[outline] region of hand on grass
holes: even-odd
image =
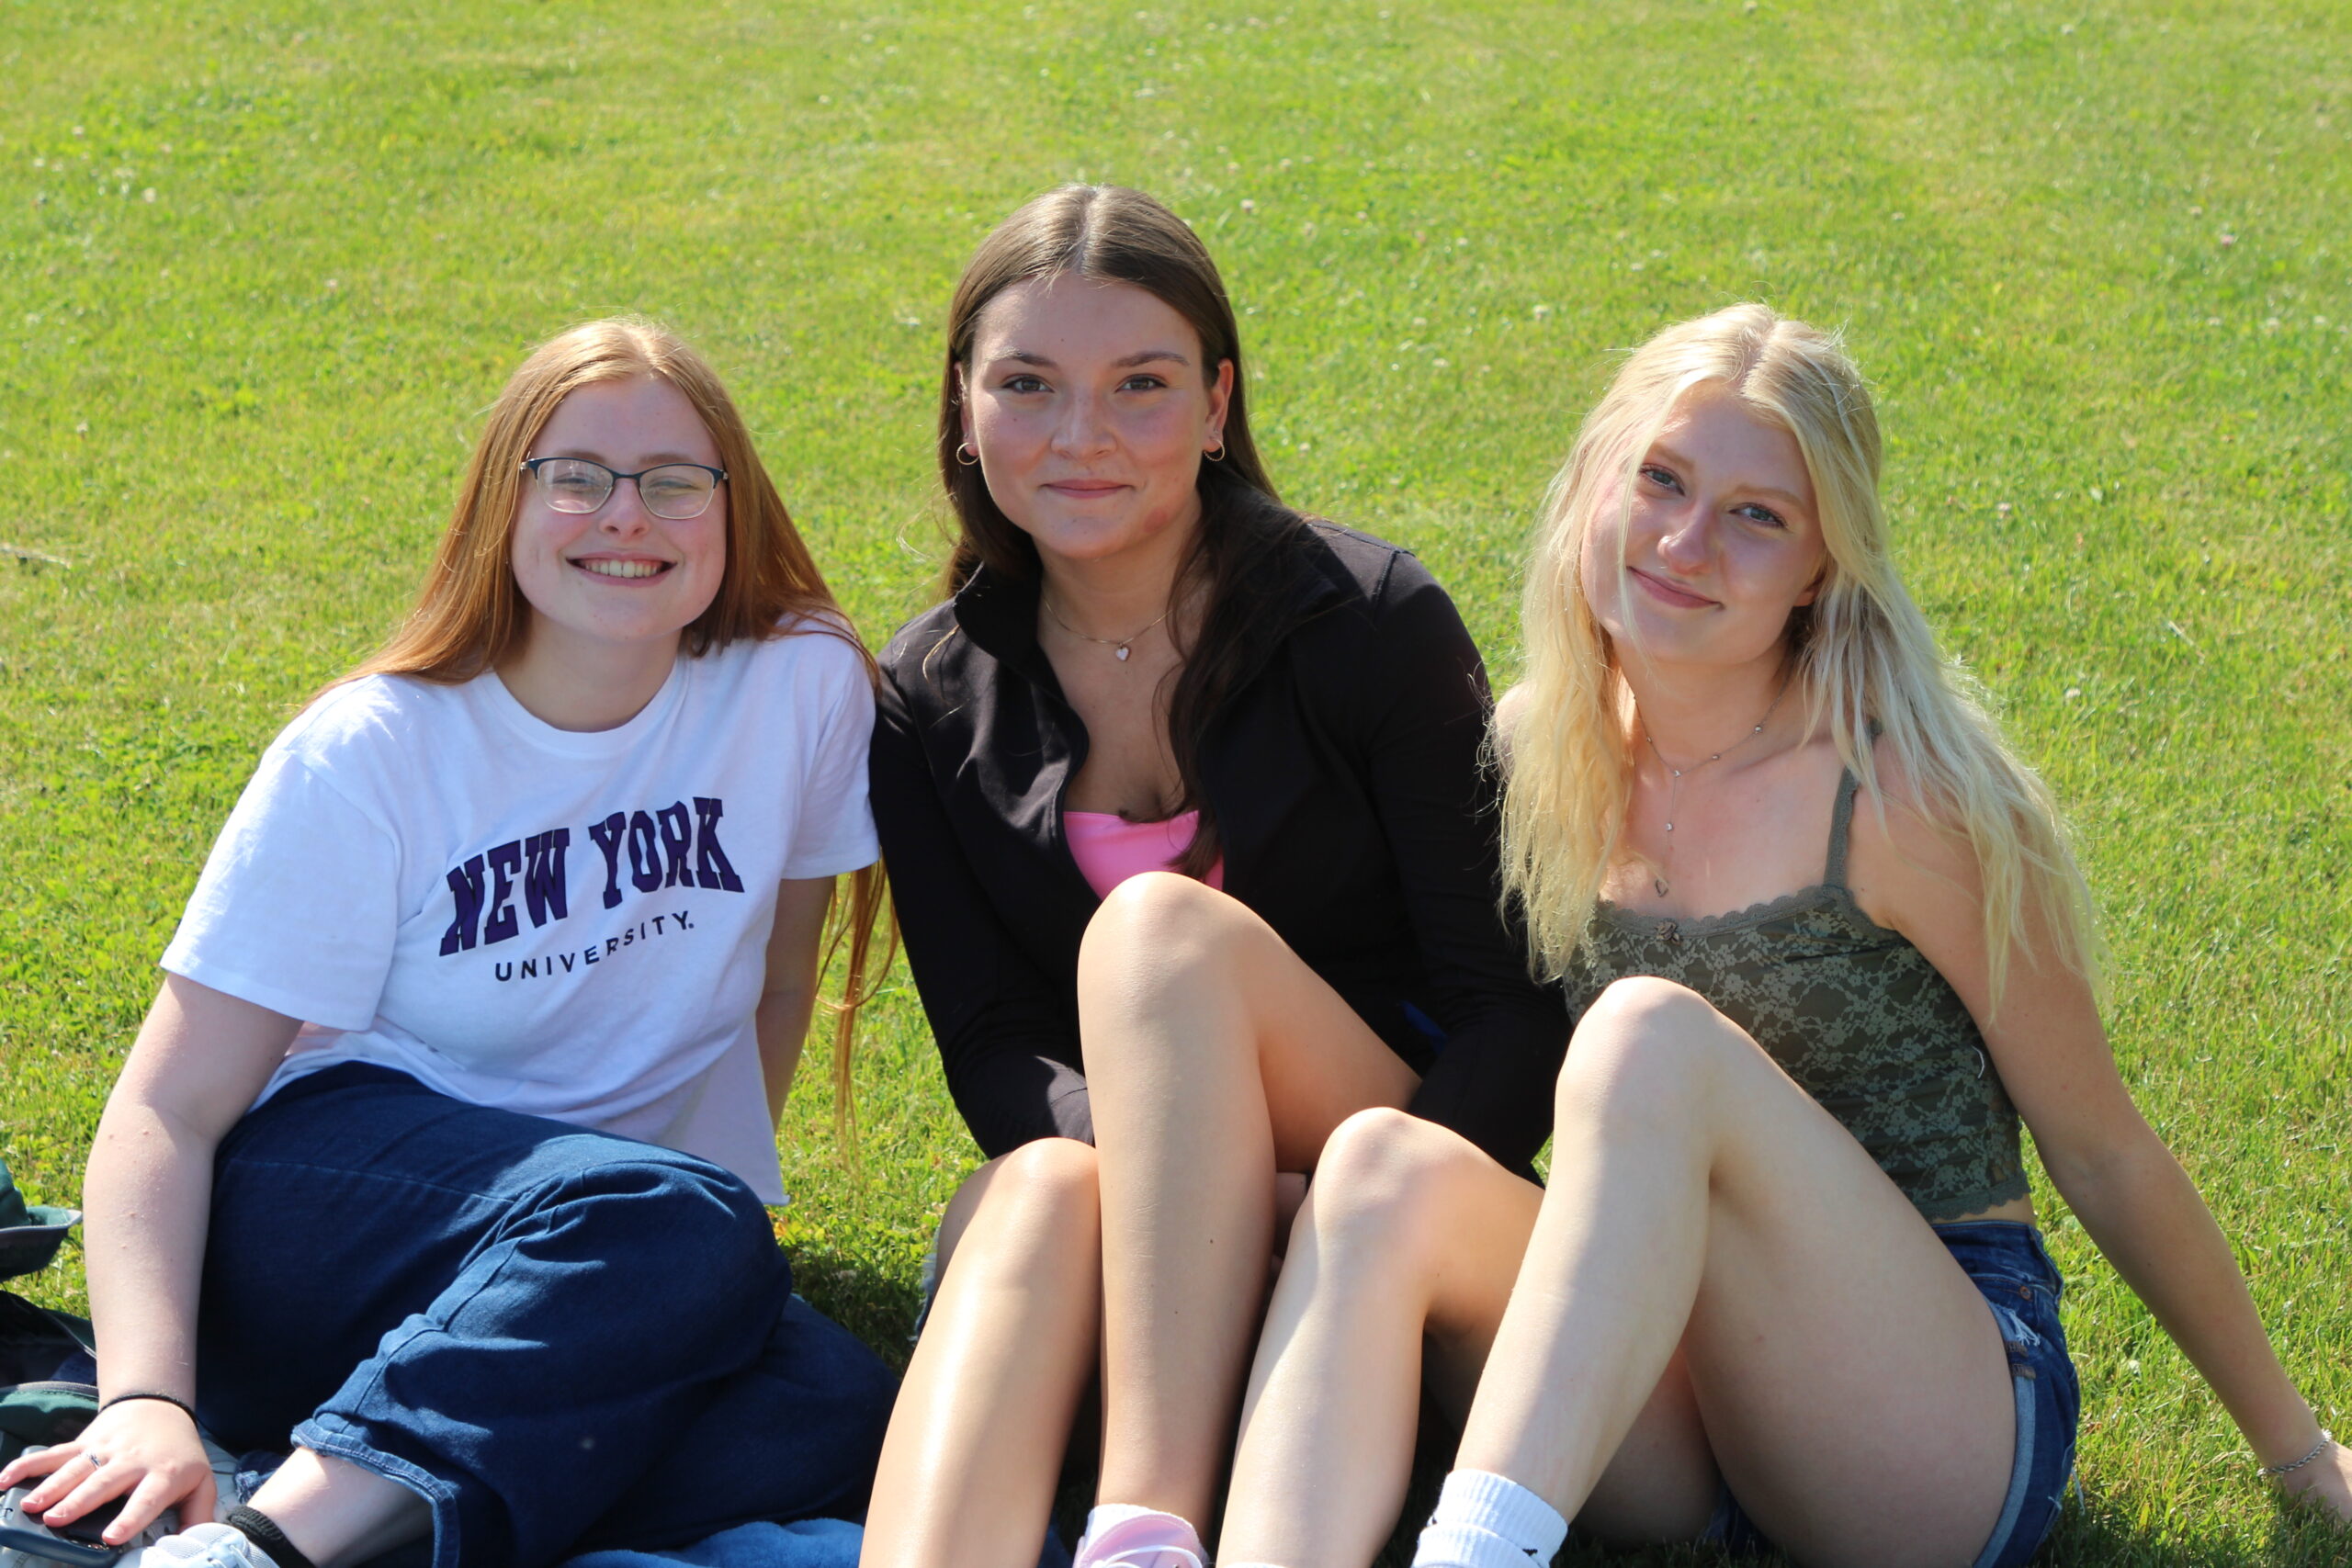
[[[2308,1505],[2327,1509],[2338,1524],[2352,1524],[2352,1452],[2340,1443],[2333,1442],[2307,1465],[2273,1479],[2284,1494]]]
[[[212,1519],[216,1506],[215,1482],[209,1461],[192,1419],[177,1407],[158,1400],[130,1400],[103,1410],[77,1439],[21,1456],[0,1472],[0,1489],[47,1477],[23,1499],[24,1511],[53,1529],[72,1523],[114,1498],[129,1495],[129,1503],[102,1534],[108,1546],[128,1544],[168,1507],[177,1505],[181,1528]]]

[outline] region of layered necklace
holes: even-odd
[[[1686,773],[1695,773],[1738,750],[1764,730],[1792,683],[1786,678],[1758,721],[1733,744],[1685,767],[1676,767],[1666,761],[1645,722],[1642,725],[1644,738],[1653,754],[1670,775],[1668,799],[1666,808],[1664,829],[1668,836],[1661,864],[1653,868],[1653,886],[1660,898],[1668,896],[1675,822],[1680,783]]]
[[[1079,630],[1059,615],[1049,599],[1041,593],[1040,599],[1047,615],[1067,633],[1080,639],[1113,649],[1114,659],[1124,662],[1130,659],[1133,644],[1165,621],[1172,610],[1172,605],[1138,630],[1123,638],[1109,638],[1095,637]]]

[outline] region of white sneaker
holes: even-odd
[[[232,1527],[216,1522],[207,1522],[163,1539],[143,1549],[128,1552],[119,1560],[116,1568],[277,1568],[273,1560],[248,1538]]]

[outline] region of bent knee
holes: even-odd
[[[989,1201],[1072,1221],[1089,1220],[1099,1212],[1098,1157],[1093,1146],[1071,1138],[1047,1137],[1025,1144],[1001,1157],[991,1181]]]
[[[1630,976],[1611,982],[1589,1005],[1577,1025],[1577,1038],[1595,1029],[1650,1030],[1690,1023],[1721,1016],[1711,1003],[1690,987],[1657,976]]]
[[[1555,1105],[1563,1116],[1599,1099],[1622,1111],[1642,1106],[1659,1111],[1687,1108],[1696,1096],[1711,1091],[1729,1071],[1756,1063],[1760,1051],[1747,1034],[1699,993],[1683,985],[1657,976],[1629,976],[1611,983],[1590,1005],[1577,1025],[1558,1077]]]
[[[1096,1153],[1089,1144],[1054,1136],[1027,1143],[991,1162],[959,1192],[944,1221],[936,1245],[942,1271],[952,1262],[967,1273],[966,1256],[976,1255],[984,1272],[1016,1280],[1056,1269],[1096,1268],[1100,1248],[1100,1207]]]
[[[1144,957],[1158,964],[1213,952],[1254,919],[1236,899],[1193,878],[1169,871],[1141,873],[1121,882],[1104,899],[1090,921],[1081,942],[1080,965]]]
[[[554,1203],[573,1210],[558,1223],[585,1226],[588,1234],[609,1232],[629,1237],[632,1249],[651,1259],[670,1258],[699,1278],[732,1279],[747,1282],[774,1271],[780,1258],[770,1216],[762,1201],[741,1179],[705,1160],[660,1147],[647,1146],[601,1161],[573,1175],[550,1194]]]
[[[1415,1241],[1445,1223],[1457,1177],[1493,1164],[1487,1155],[1452,1131],[1402,1111],[1379,1106],[1351,1114],[1331,1134],[1317,1162],[1310,1191],[1317,1232],[1341,1241],[1351,1239],[1385,1245]]]

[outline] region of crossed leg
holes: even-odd
[[[1558,1083],[1552,1182],[1540,1196],[1448,1133],[1402,1117],[1357,1119],[1336,1137],[1298,1226],[1253,1372],[1221,1558],[1303,1568],[1369,1562],[1403,1500],[1425,1334],[1431,1378],[1442,1398],[1476,1380],[1456,1464],[1511,1477],[1598,1535],[1687,1540],[1703,1525],[1718,1470],[1762,1528],[1806,1564],[1967,1562],[1991,1531],[2005,1492],[2015,1435],[2006,1355],[1984,1300],[1915,1211],[1853,1139],[1737,1029],[1693,993],[1659,980],[1612,986],[1580,1023]]]

